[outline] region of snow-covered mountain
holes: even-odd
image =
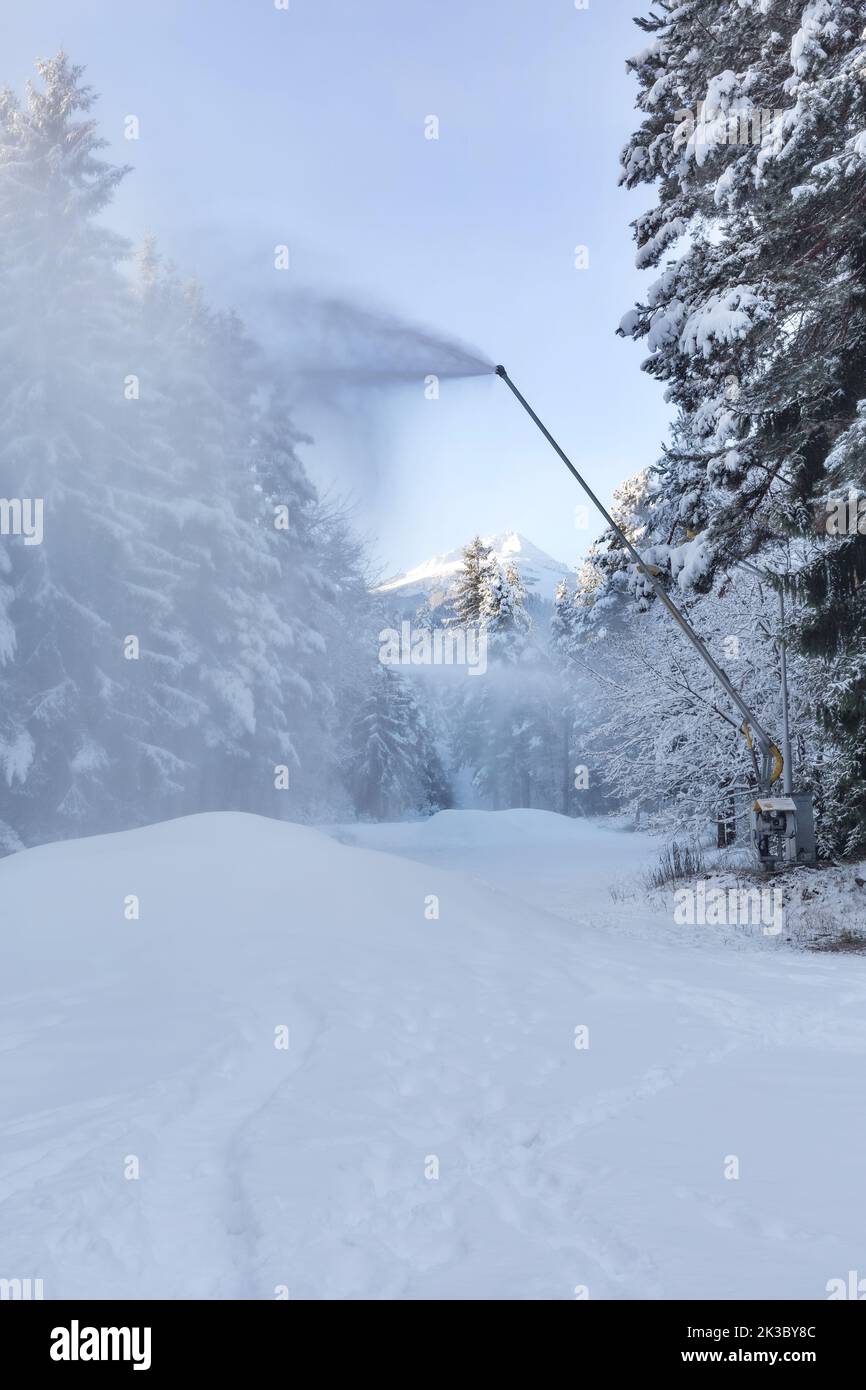
[[[513,562],[521,576],[528,594],[552,603],[558,582],[571,573],[568,566],[553,558],[514,529],[482,538],[503,566]],[[375,593],[405,602],[416,601],[416,606],[426,598],[434,609],[449,596],[462,565],[462,546],[433,557],[406,572],[395,575],[376,587]]]

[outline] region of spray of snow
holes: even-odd
[[[423,382],[427,376],[449,379],[486,375],[494,370],[493,364],[479,351],[423,325],[419,325],[357,299],[307,288],[269,295],[256,316],[257,324],[264,317],[280,371],[314,389],[326,389],[327,383],[354,386]]]

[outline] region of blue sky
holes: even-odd
[[[19,91],[35,60],[64,46],[102,96],[96,109],[114,160],[134,165],[108,219],[133,239],[151,231],[184,273],[199,275],[212,302],[243,304],[250,283],[267,294],[273,284],[273,246],[287,243],[297,283],[360,296],[470,342],[505,366],[605,500],[620,480],[656,458],[668,418],[659,386],[640,371],[641,350],[615,336],[616,324],[647,282],[635,269],[629,224],[647,200],[617,188],[618,153],[634,122],[633,87],[623,62],[644,40],[631,21],[640,0],[590,0],[586,11],[559,0],[293,0],[287,12],[266,0],[155,0],[132,6],[106,0],[30,0],[0,20],[4,79]],[[312,413],[298,423],[316,429],[322,443],[305,454],[311,471],[349,491],[384,571],[408,566],[475,533],[515,527],[559,558],[574,563],[593,534],[575,528],[578,489],[499,380],[444,384],[438,402],[412,387],[375,406],[378,418],[358,449]],[[139,117],[140,139],[124,140],[124,117]],[[574,269],[574,247],[589,249],[589,269]],[[425,118],[439,119],[439,140],[425,140]]]

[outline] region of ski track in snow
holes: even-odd
[[[861,957],[800,955],[778,941],[722,940],[711,929],[681,928],[637,897],[613,903],[607,888],[657,854],[649,839],[540,812],[448,812],[422,824],[339,828],[329,833],[237,815],[206,816],[22,853],[0,862],[0,1082],[6,1101],[0,1123],[0,1277],[43,1277],[47,1297],[272,1298],[283,1284],[294,1298],[573,1298],[578,1285],[600,1298],[813,1297],[866,1260],[866,1222],[862,1207],[866,968]],[[124,920],[123,899],[140,895],[140,921]],[[439,895],[440,919],[424,918],[425,898]],[[589,1026],[590,1048],[574,1048],[574,1029]],[[289,1050],[273,1046],[277,1026],[290,1027]],[[724,1179],[728,1155],[740,1159],[740,1179]],[[141,1163],[137,1181],[123,1177],[129,1154]],[[424,1177],[430,1155],[439,1159],[439,1180]]]

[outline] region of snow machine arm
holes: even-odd
[[[645,564],[637,550],[594,493],[513,382],[502,365],[497,365],[495,369],[568,469],[634,561],[640,574],[647,578],[656,596],[683,632],[728,694],[744,720],[743,729],[750,747],[753,737],[760,751],[759,782],[760,790],[767,794],[782,772],[783,762],[780,750],[770,738],[722,668],[715,661],[705,643],[671,599],[651,567]]]

